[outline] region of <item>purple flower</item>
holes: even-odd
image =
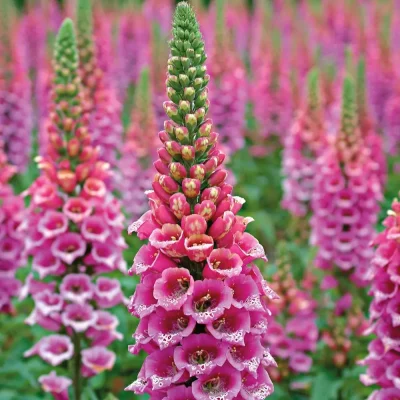
[[[159,305],[169,311],[172,310],[179,310],[193,292],[194,286],[194,281],[188,270],[183,268],[170,268],[163,271],[161,277],[155,281],[154,288],[154,298],[158,300],[158,305]]]
[[[99,306],[103,308],[109,308],[114,306],[120,303],[124,300],[120,284],[118,280],[104,277],[101,277],[97,279],[94,291],[94,298]]]
[[[114,365],[116,357],[114,352],[108,350],[104,347],[100,346],[96,346],[81,351],[82,356],[83,372],[85,376],[89,376],[103,372],[103,371],[112,369]]]
[[[228,309],[224,310],[218,318],[215,318],[207,324],[207,328],[214,337],[228,343],[245,346],[244,340],[245,334],[250,332],[250,317],[249,312],[244,309],[238,309],[232,306]]]
[[[65,335],[51,335],[43,338],[38,342],[29,350],[24,353],[24,357],[29,357],[33,355],[38,355],[44,360],[53,366],[56,366],[60,364],[64,361],[69,360],[73,356],[74,348],[70,338]]]
[[[193,332],[196,322],[193,318],[184,314],[182,310],[168,311],[162,308],[158,308],[155,312],[150,315],[148,327],[148,334],[158,345],[162,349],[164,348],[180,342],[184,338],[189,336]]]
[[[226,344],[222,343],[209,334],[198,334],[196,335],[191,335],[181,341],[181,346],[176,347],[174,353],[174,361],[178,369],[185,369],[189,372],[190,376],[195,376],[203,374],[208,374],[211,370],[217,366],[221,366],[225,363],[227,355],[228,347]]]
[[[49,275],[62,275],[65,271],[65,266],[61,263],[60,259],[55,256],[47,250],[42,251],[42,252],[35,255],[32,264],[32,269],[38,272],[40,279],[42,279]]]
[[[68,387],[72,384],[72,380],[66,377],[62,376],[57,376],[56,371],[51,371],[49,375],[43,375],[39,377],[39,383],[41,384],[43,391],[47,392],[52,394],[55,400],[69,400],[68,391]]]
[[[67,218],[63,213],[52,211],[47,211],[43,217],[39,222],[38,227],[38,231],[41,232],[46,239],[52,238],[57,236],[67,231],[68,226],[68,222]]]
[[[183,369],[179,371],[174,361],[174,347],[169,347],[165,349],[153,352],[150,356],[146,358],[144,366],[141,368],[145,368],[145,377],[151,384],[153,390],[159,390],[168,387],[173,383],[177,382],[182,376],[184,372]]]
[[[198,378],[193,384],[192,392],[196,399],[201,400],[209,400],[213,398],[223,398],[228,400],[232,400],[239,394],[241,387],[241,375],[237,370],[228,364],[214,368],[209,374],[201,375]]]
[[[75,332],[83,332],[87,330],[91,326],[92,326],[95,320],[95,315],[91,306],[87,304],[68,304],[65,308],[62,316],[62,320],[63,324],[67,327],[71,327]]]
[[[69,232],[61,235],[57,237],[53,244],[51,248],[52,254],[57,257],[62,261],[69,265],[73,263],[77,258],[81,257],[85,254],[86,250],[86,244],[81,235],[74,233]]]
[[[205,324],[214,321],[219,317],[220,317],[226,308],[230,307],[232,300],[232,292],[222,281],[209,279],[206,279],[202,281],[195,281],[194,285],[193,294],[189,297],[187,302],[183,305],[183,310],[185,314],[191,316],[199,323]]]
[[[85,274],[69,274],[63,278],[63,280],[60,286],[60,292],[64,299],[71,302],[76,303],[83,304],[87,301],[92,299],[94,291],[94,287],[89,276]]]

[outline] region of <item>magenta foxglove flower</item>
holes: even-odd
[[[312,230],[311,243],[319,248],[315,263],[318,267],[333,272],[335,266],[348,275],[357,286],[364,286],[368,280],[368,266],[372,255],[369,244],[374,234],[374,226],[379,208],[378,202],[381,198],[381,185],[376,169],[376,163],[371,159],[370,152],[361,135],[358,125],[355,98],[353,85],[349,78],[345,78],[343,96],[341,129],[334,141],[326,149],[318,160],[319,173],[316,180],[312,204],[314,214],[311,221]]]
[[[150,31],[148,22],[143,16],[141,9],[135,3],[131,3],[126,8],[120,18],[118,27],[117,52],[118,85],[121,99],[125,100],[128,94],[127,90],[138,82],[140,72],[145,66],[149,64],[150,56]]]
[[[287,66],[284,62],[283,50],[278,41],[277,43],[260,44],[259,56],[254,58],[253,63],[254,78],[251,93],[252,102],[254,106],[254,115],[257,121],[260,138],[261,142],[273,137],[283,138],[288,131],[292,120],[294,110],[292,101],[291,86]]]
[[[68,400],[69,396],[68,395],[68,387],[72,384],[72,380],[66,377],[62,376],[58,376],[54,370],[48,375],[43,375],[39,378],[39,382],[41,385],[44,392],[47,392],[52,394],[55,400]]]
[[[147,202],[146,191],[151,189],[152,177],[154,170],[152,166],[156,156],[156,119],[152,99],[150,87],[150,77],[148,69],[143,69],[140,74],[135,97],[135,106],[132,112],[130,125],[126,134],[119,165],[120,173],[118,177],[118,189],[122,196],[124,208],[130,216],[137,218],[148,209]]]
[[[357,98],[357,106],[360,130],[366,146],[370,151],[370,156],[375,165],[371,164],[383,189],[387,179],[387,161],[385,156],[383,138],[379,135],[377,125],[374,120],[371,113],[367,97],[368,96],[365,68],[365,63],[364,59],[360,59],[357,68],[357,86],[356,90]],[[390,140],[389,149],[397,147],[396,146],[395,142],[390,141],[393,139],[389,133],[388,142]],[[384,109],[386,110],[390,103],[390,99]]]
[[[96,43],[94,42],[93,29],[92,12],[89,1],[78,2],[77,37],[77,43],[79,55],[80,69],[80,75],[84,92],[85,100],[83,104],[85,112],[89,121],[88,127],[91,133],[92,142],[94,146],[99,146],[101,159],[109,163],[112,167],[116,167],[117,157],[117,153],[121,151],[122,139],[122,130],[121,117],[122,107],[119,101],[116,89],[109,77],[100,67],[97,54]],[[100,46],[104,51],[104,43]]]
[[[210,60],[210,73],[211,77],[210,86],[210,100],[213,106],[210,110],[210,116],[213,120],[214,125],[219,133],[219,143],[228,156],[233,154],[244,146],[245,117],[247,97],[247,83],[246,72],[242,62],[232,47],[227,33],[223,32],[225,20],[229,18],[229,11],[230,7],[224,7],[218,3],[216,13],[215,39],[213,41],[213,45]],[[225,8],[227,15],[225,19]]]
[[[289,132],[288,136],[286,136],[283,157],[283,171],[285,178],[283,185],[284,191],[284,197],[281,205],[295,215],[299,216],[303,216],[310,212],[311,200],[314,188],[314,179],[317,175],[318,170],[316,160],[325,147],[327,140],[327,136],[324,124],[324,117],[321,105],[318,70],[315,70],[309,73],[308,84],[308,92],[304,110],[299,110]]]
[[[2,43],[0,51],[1,55],[0,60],[0,132],[0,140],[4,142],[4,150],[10,163],[16,166],[19,172],[23,173],[25,170],[29,161],[31,145],[31,133],[33,126],[33,111],[31,101],[31,84],[29,79],[28,62],[24,49],[22,38],[19,32],[21,28],[18,21],[17,28],[8,26],[9,20],[2,28]]]
[[[305,291],[305,277],[301,286],[294,279],[287,265],[278,263],[278,271],[273,277],[273,282],[271,286],[280,293],[280,299],[272,304],[270,309],[273,317],[269,319],[269,325],[267,333],[263,337],[261,343],[268,346],[272,355],[277,359],[279,365],[278,369],[275,363],[270,363],[268,370],[274,378],[279,379],[288,384],[294,390],[293,385],[296,377],[300,375],[309,373],[313,363],[311,356],[316,351],[319,335],[316,323],[316,311],[317,303],[312,297],[310,291]]]
[[[158,150],[159,158],[154,164],[158,172],[154,177],[151,190],[147,192],[150,209],[128,228],[129,233],[135,232],[141,240],[149,239],[135,256],[131,272],[140,275],[140,281],[128,305],[129,311],[141,320],[133,337],[136,343],[128,349],[133,355],[144,349],[148,355],[135,381],[125,389],[139,394],[148,393],[153,399],[189,398],[209,400],[214,399],[261,399],[273,393],[273,385],[265,368],[274,362],[268,349],[264,347],[263,335],[267,334],[268,300],[278,297],[263,278],[259,269],[252,262],[258,259],[266,260],[265,252],[256,238],[244,231],[251,220],[237,215],[245,200],[231,195],[233,188],[226,181],[228,173],[222,166],[225,156],[218,148],[217,135],[213,130],[212,120],[205,118],[209,105],[207,86],[210,77],[206,74],[204,45],[194,13],[186,2],[180,2],[175,12],[167,79],[167,94],[171,100],[164,103],[165,111],[171,120],[166,121],[159,137],[164,146]],[[184,39],[186,48],[181,47]]]
[[[27,357],[37,354],[44,360],[54,366],[60,365],[63,361],[68,360],[72,357],[74,351],[74,347],[71,340],[69,336],[56,334],[44,337],[29,350],[23,354]]]
[[[114,316],[102,309],[126,302],[118,280],[98,275],[118,270],[127,271],[121,252],[126,246],[121,234],[123,227],[123,218],[118,201],[113,198],[105,183],[109,177],[109,165],[99,158],[99,151],[91,143],[87,116],[83,111],[85,98],[82,94],[78,72],[78,57],[72,20],[65,20],[56,39],[54,58],[55,78],[52,89],[52,101],[47,128],[49,150],[46,155],[37,157],[41,175],[24,194],[31,199],[27,217],[22,226],[27,238],[27,253],[32,256],[32,269],[40,276],[38,281],[30,275],[21,292],[21,298],[31,294],[36,306],[25,322],[30,325],[37,324],[55,333],[40,340],[25,356],[37,355],[53,366],[64,366],[74,357],[75,373],[71,378],[76,398],[80,398],[82,387],[81,378],[91,376],[112,368],[116,355],[105,347],[122,338],[117,331],[118,321]],[[40,378],[44,390],[52,393],[55,398],[68,399],[69,379],[51,374]],[[81,1],[80,7],[85,7],[85,1]]]
[[[12,188],[9,181],[16,172],[16,167],[10,165],[7,161],[7,157],[3,150],[3,144],[0,140],[0,313],[13,313],[13,307],[11,302],[12,298],[20,293],[21,288],[21,284],[15,277],[16,270],[25,264],[26,258],[24,255],[25,246],[24,241],[24,235],[20,229],[24,216],[24,206],[22,197],[14,195]]]
[[[394,399],[400,395],[400,337],[399,333],[400,321],[400,293],[399,244],[395,234],[399,232],[398,217],[400,210],[400,203],[395,199],[383,224],[386,230],[378,234],[373,243],[376,247],[375,253],[371,263],[371,287],[369,292],[372,297],[370,308],[370,317],[368,333],[374,333],[376,337],[368,345],[369,355],[360,363],[367,366],[367,372],[359,377],[364,385],[377,384],[380,388],[370,396],[370,400],[383,399]]]

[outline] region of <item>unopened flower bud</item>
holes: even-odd
[[[175,103],[177,104],[178,103],[180,99],[175,89],[171,87],[168,87],[167,90],[167,94],[169,99]]]
[[[177,182],[172,178],[169,176],[165,175],[161,175],[159,179],[159,182],[162,187],[167,193],[171,194],[175,193],[179,190],[179,186]]]
[[[209,119],[208,119],[200,126],[199,130],[200,136],[205,137],[209,137],[212,129],[212,121]]]
[[[187,173],[186,169],[182,164],[177,162],[174,162],[169,165],[169,172],[170,174],[174,179],[179,181],[187,177]]]
[[[181,100],[179,103],[179,111],[186,113],[190,112],[190,102],[186,100]]]
[[[198,153],[204,153],[206,150],[209,144],[209,142],[208,138],[204,137],[203,137],[196,139],[194,146],[197,154]]]
[[[158,148],[158,153],[159,157],[164,163],[168,164],[172,161],[172,157],[167,151],[165,148],[160,148],[159,150]]]
[[[76,177],[78,182],[82,182],[88,178],[91,168],[91,167],[89,163],[82,163],[77,166],[75,170]]]
[[[167,132],[165,131],[160,131],[158,134],[159,138],[162,143],[166,143],[165,142],[170,140],[170,138]]]
[[[174,133],[174,130],[176,126],[177,125],[173,122],[169,120],[168,120],[164,122],[164,128],[167,133],[171,135],[175,134]]]
[[[197,125],[197,119],[195,115],[193,114],[187,114],[185,117],[185,121],[186,127],[190,130],[188,131],[193,132]]]
[[[195,213],[201,215],[206,221],[211,220],[216,211],[216,207],[214,203],[210,200],[205,200],[200,203],[196,204],[194,208]]]
[[[199,179],[197,180],[203,181],[204,178],[206,173],[205,168],[203,164],[196,164],[198,165],[193,165],[190,169],[190,177],[194,179]]]
[[[210,188],[206,188],[202,193],[201,199],[202,201],[207,200],[211,200],[214,204],[220,196],[221,190],[221,188],[217,187],[208,187]]]
[[[181,85],[181,86],[185,87],[188,86],[189,82],[189,78],[188,76],[184,74],[180,74],[179,77],[179,81]]]
[[[197,179],[185,178],[182,182],[182,190],[186,197],[190,198],[194,198],[198,196],[200,193],[201,186],[201,182]]]
[[[187,72],[190,79],[194,79],[196,76],[197,72],[197,68],[195,67],[190,67]]]
[[[189,101],[193,101],[195,94],[196,93],[194,88],[192,87],[187,87],[184,89],[184,93],[183,95],[184,99]]]
[[[72,192],[75,188],[77,183],[77,181],[75,173],[70,170],[59,170],[57,174],[57,179],[58,183],[63,190],[68,193]]]
[[[168,141],[164,143],[165,147],[165,148],[169,154],[173,157],[174,157],[180,154],[181,152],[181,146],[178,142],[174,141]]]
[[[183,159],[187,161],[190,161],[194,159],[195,157],[195,150],[193,146],[189,146],[185,145],[186,146],[182,146],[181,153]]]
[[[79,140],[75,137],[70,140],[69,141],[67,145],[67,150],[70,157],[74,157],[78,155],[80,148],[80,144]]]
[[[224,169],[220,169],[216,171],[210,176],[208,181],[210,186],[218,186],[222,184],[226,179],[228,175],[227,171]]]
[[[216,157],[212,157],[204,163],[205,168],[207,173],[211,173],[215,171],[218,166],[218,160]]]
[[[156,170],[161,174],[167,175],[169,173],[169,169],[167,164],[163,163],[160,159],[157,159],[153,164]]]
[[[180,141],[184,141],[188,139],[189,137],[189,132],[187,128],[182,126],[178,126],[180,127],[175,128],[175,134],[176,138]]]

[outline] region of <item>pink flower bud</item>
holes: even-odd
[[[168,164],[172,161],[172,157],[167,151],[165,148],[162,148],[158,149],[158,154],[160,158],[164,163]]]
[[[185,117],[185,124],[188,129],[192,132],[195,128],[197,125],[197,119],[196,115],[192,114],[187,114]]]
[[[191,214],[193,215],[186,216],[182,218],[181,226],[183,230],[186,237],[203,234],[206,232],[207,228],[207,223],[205,219],[201,216],[196,214]]]
[[[216,157],[212,157],[204,163],[204,166],[207,173],[211,173],[215,171],[218,166],[218,160]]]
[[[170,140],[170,138],[167,132],[165,131],[160,131],[158,134],[159,138],[162,143],[166,143],[165,142]]]
[[[224,169],[220,169],[216,171],[209,177],[209,185],[214,186],[220,186],[226,179],[228,175],[227,171]]]
[[[187,161],[190,161],[194,159],[195,157],[195,150],[193,146],[189,146],[185,145],[186,146],[182,146],[181,151],[182,158]]]
[[[182,219],[185,215],[189,215],[190,213],[190,206],[186,199],[185,195],[182,193],[175,193],[170,197],[169,201],[170,207],[175,216],[179,219]]]
[[[182,182],[182,189],[185,196],[189,198],[193,198],[197,197],[200,193],[201,186],[201,182],[197,179],[185,178]]]
[[[216,203],[221,193],[221,188],[217,187],[209,187],[211,188],[207,188],[202,192],[201,199],[202,201],[207,200],[209,200],[213,202],[214,203]]]
[[[204,138],[199,138],[195,141],[195,145],[194,146],[197,153],[204,153],[206,150],[209,144],[209,142],[208,138],[206,138],[202,137]]]
[[[74,157],[79,153],[80,145],[80,143],[78,139],[77,138],[73,138],[68,142],[67,147],[67,149],[69,156]]]
[[[169,154],[173,157],[174,157],[180,154],[181,152],[181,146],[178,142],[174,141],[168,141],[164,143],[165,148]]]
[[[178,126],[172,121],[168,120],[164,122],[164,128],[167,133],[171,135],[174,134],[174,129]]]
[[[61,170],[57,172],[57,179],[58,183],[62,188],[65,192],[69,193],[73,191],[75,188],[77,183],[77,179],[75,173],[69,170]]]
[[[157,159],[153,164],[155,168],[160,174],[167,175],[170,171],[168,165],[164,163],[159,159]]]
[[[200,215],[207,221],[211,219],[214,214],[216,210],[216,207],[214,203],[210,200],[205,200],[200,203],[195,205],[194,209],[195,213]]]
[[[187,174],[186,168],[180,163],[176,162],[174,162],[169,165],[169,172],[172,177],[176,180],[179,181],[183,179],[184,178],[186,178]]]
[[[182,126],[179,126],[175,128],[175,133],[176,137],[179,141],[183,141],[189,138],[189,132],[187,128]]]
[[[169,200],[171,195],[164,190],[161,185],[158,181],[154,181],[152,184],[153,189],[155,193],[159,198],[161,201],[167,204],[169,203]]]
[[[197,165],[193,165],[190,169],[190,177],[194,179],[199,179],[197,180],[203,181],[206,173],[205,168],[203,164],[195,164]]]
[[[205,120],[201,126],[200,125],[199,132],[201,137],[209,137],[211,133],[212,129],[212,120],[210,119],[206,119],[208,120]]]
[[[165,175],[161,175],[159,179],[159,182],[161,186],[167,193],[171,194],[175,193],[179,190],[179,186],[177,182],[172,178],[169,176]]]

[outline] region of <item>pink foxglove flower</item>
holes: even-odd
[[[318,267],[333,272],[337,268],[347,274],[357,286],[364,286],[368,279],[368,266],[372,255],[369,245],[374,233],[374,225],[377,219],[377,213],[379,209],[378,202],[381,198],[381,187],[376,170],[376,164],[371,158],[370,151],[364,141],[358,125],[354,87],[350,78],[345,78],[344,82],[341,127],[336,137],[326,149],[318,160],[319,171],[316,181],[312,204],[313,209],[311,242],[318,247],[316,262]]]
[[[118,177],[118,188],[121,194],[124,207],[128,214],[136,218],[148,209],[147,204],[147,196],[143,193],[151,188],[151,182],[154,171],[152,164],[156,157],[156,144],[157,136],[155,133],[157,129],[156,124],[156,119],[151,96],[149,71],[145,68],[141,73],[137,87],[130,125],[127,132],[119,164],[120,173]]]
[[[121,99],[125,100],[128,94],[127,91],[130,87],[136,84],[139,78],[141,70],[149,63],[150,57],[150,33],[149,24],[143,16],[140,7],[134,3],[128,5],[123,11],[123,15],[121,15],[118,28],[117,49],[117,57],[118,85]]]
[[[22,223],[24,215],[24,204],[22,198],[14,194],[9,181],[16,172],[16,167],[8,164],[6,155],[3,150],[3,145],[0,141],[0,313],[13,313],[13,307],[11,302],[12,298],[20,293],[21,285],[19,281],[15,278],[16,270],[25,264],[26,258],[24,255],[24,235],[19,228]]]
[[[246,72],[240,58],[233,48],[230,37],[224,30],[224,23],[226,22],[225,11],[228,7],[224,7],[224,2],[217,2],[215,36],[213,42],[210,60],[210,97],[213,107],[210,111],[210,116],[213,120],[215,126],[219,133],[219,145],[222,146],[227,155],[233,154],[244,146],[245,117],[247,96],[247,83]]]
[[[134,383],[125,388],[138,394],[147,393],[153,398],[191,398],[208,400],[217,398],[232,399],[262,399],[273,393],[273,385],[265,368],[275,363],[268,350],[262,346],[262,337],[267,331],[267,298],[276,298],[275,292],[268,287],[259,270],[252,262],[257,259],[266,259],[264,251],[257,239],[245,232],[248,219],[236,216],[245,200],[231,195],[233,187],[226,183],[227,173],[222,166],[224,155],[217,147],[217,135],[213,130],[212,122],[205,117],[209,106],[206,87],[210,77],[206,72],[204,45],[194,13],[186,2],[180,2],[175,12],[167,81],[167,91],[170,101],[164,103],[165,110],[171,120],[165,122],[165,129],[159,135],[164,147],[158,150],[159,158],[155,164],[158,171],[152,182],[153,190],[148,192],[150,210],[130,226],[128,231],[137,233],[140,239],[148,239],[149,243],[140,249],[134,260],[131,272],[140,275],[140,281],[128,306],[131,313],[141,320],[133,336],[136,342],[129,350],[135,355],[142,349],[149,353]],[[184,38],[189,38],[185,50],[182,45]]]
[[[283,184],[284,192],[284,197],[281,205],[297,216],[305,216],[310,210],[311,200],[314,189],[314,179],[318,174],[317,164],[316,161],[318,157],[325,148],[327,137],[325,129],[323,112],[321,108],[319,89],[319,79],[317,69],[309,74],[308,91],[305,107],[299,110],[288,134],[285,139],[285,144],[283,156],[283,171],[285,175],[285,179]]]
[[[280,299],[271,305],[272,316],[270,319],[268,332],[264,336],[262,340],[262,344],[267,344],[270,349],[271,354],[278,360],[279,366],[271,365],[268,370],[274,378],[288,383],[293,391],[295,388],[294,381],[297,375],[309,373],[313,363],[312,354],[316,351],[319,335],[316,323],[316,311],[317,303],[306,288],[306,279],[303,279],[303,288],[294,280],[288,264],[282,264],[283,259],[279,264],[278,272],[273,276],[271,286],[274,290],[278,291],[280,295]]]
[[[283,51],[280,37],[275,34],[269,42],[261,41],[260,48],[252,61],[254,79],[252,83],[251,97],[254,108],[254,113],[257,123],[261,142],[272,137],[277,137],[283,139],[289,129],[293,114],[293,110],[291,86],[288,68],[284,61]]]
[[[375,162],[371,157],[371,152],[360,131],[357,115],[355,90],[351,78],[345,77],[343,85],[343,95],[341,125],[338,133],[329,144],[318,160],[319,169],[312,204],[313,209],[311,242],[319,248],[315,261],[316,266],[324,271],[325,277],[320,286],[325,288],[326,303],[333,305],[326,312],[326,322],[329,327],[322,334],[323,341],[332,355],[330,365],[334,364],[341,372],[346,362],[355,362],[350,351],[353,340],[359,340],[365,326],[365,319],[361,308],[364,289],[370,278],[369,264],[373,255],[369,245],[374,236],[374,228],[379,208],[378,203],[381,198],[381,185]]]
[[[367,98],[368,97],[365,68],[365,63],[364,59],[360,59],[357,68],[357,85],[356,89],[358,117],[361,134],[367,148],[369,148],[371,158],[374,163],[373,168],[383,189],[386,182],[387,176],[387,163],[384,151],[383,139],[379,134],[377,125],[374,120],[371,113]],[[392,142],[391,146],[395,147],[397,145]]]
[[[0,102],[1,106],[0,111],[0,139],[4,144],[4,150],[7,155],[9,162],[17,167],[19,172],[24,172],[29,161],[31,145],[31,133],[33,125],[33,112],[31,102],[31,84],[28,78],[29,76],[27,56],[24,50],[21,39],[19,22],[3,18],[7,22],[2,23],[2,32],[0,32],[2,39],[0,47]],[[3,10],[3,11],[6,15],[8,11]]]
[[[89,120],[89,128],[94,146],[99,146],[101,158],[112,166],[116,166],[117,153],[121,150],[122,140],[122,130],[121,117],[122,107],[119,102],[116,90],[113,86],[113,83],[101,68],[98,61],[96,45],[94,41],[93,30],[92,11],[89,6],[90,2],[86,1],[78,1],[77,41],[79,54],[80,72],[85,98],[84,108]]]
[[[72,382],[69,378],[62,376],[57,376],[56,372],[52,371],[49,375],[43,375],[39,378],[39,382],[43,390],[44,391],[52,394],[55,400],[68,400],[68,388]]]
[[[52,90],[52,102],[47,125],[48,153],[38,158],[38,164],[42,174],[25,193],[31,198],[28,217],[24,226],[27,239],[28,252],[32,257],[32,268],[39,280],[29,277],[20,297],[31,294],[36,306],[26,321],[29,325],[37,324],[55,333],[42,339],[24,354],[28,356],[37,355],[53,366],[63,366],[70,359],[74,359],[74,373],[71,377],[76,399],[80,398],[82,387],[81,376],[90,377],[112,367],[115,360],[115,354],[105,348],[115,340],[120,340],[121,336],[116,330],[119,321],[104,309],[125,302],[118,280],[98,275],[117,270],[125,271],[126,267],[122,257],[122,249],[126,246],[121,235],[123,227],[123,218],[118,201],[112,197],[105,184],[108,177],[108,164],[99,158],[98,150],[91,144],[87,115],[83,112],[85,97],[81,89],[78,71],[78,57],[72,20],[65,20],[56,39],[54,58],[54,80]],[[40,381],[44,390],[53,394],[56,399],[68,399],[67,388],[71,383],[69,378],[56,376],[54,371],[49,375],[40,377]]]
[[[361,363],[367,366],[367,372],[360,377],[362,382],[367,386],[375,384],[381,387],[371,395],[370,400],[385,399],[394,399],[400,396],[400,353],[399,349],[400,341],[399,329],[400,325],[400,279],[399,256],[399,246],[397,235],[400,230],[398,219],[400,211],[400,203],[395,199],[383,224],[386,230],[378,234],[373,243],[376,247],[375,253],[371,263],[371,287],[369,292],[372,297],[372,302],[370,306],[370,322],[369,333],[374,333],[375,337],[368,346],[369,354]]]

